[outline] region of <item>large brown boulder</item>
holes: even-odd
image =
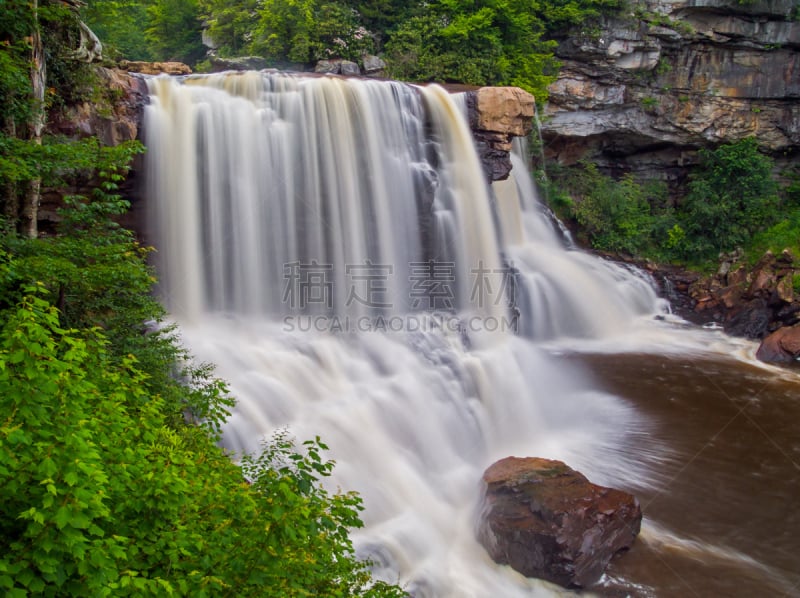
[[[800,357],[800,325],[796,325],[791,327],[786,327],[780,328],[765,338],[761,343],[757,351],[756,356],[760,361],[775,363],[789,363],[797,361]]]
[[[493,464],[483,475],[485,486],[484,506],[478,530],[478,539],[497,563],[509,565],[523,575],[545,579],[566,587],[585,587],[597,581],[614,555],[630,547],[640,529],[642,515],[640,505],[634,496],[625,492],[596,485],[562,462],[544,459],[508,457]]]

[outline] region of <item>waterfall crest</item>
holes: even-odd
[[[199,358],[216,364],[238,401],[222,440],[233,451],[255,451],[262,437],[287,426],[300,441],[320,434],[338,462],[332,484],[362,493],[365,527],[354,535],[359,552],[376,560],[378,574],[420,598],[552,595],[542,584],[493,565],[472,536],[480,473],[495,460],[510,455],[560,458],[606,484],[620,478],[647,485],[641,457],[631,461],[624,447],[648,426],[619,398],[594,390],[582,370],[559,363],[530,339],[605,334],[609,323],[622,326],[638,315],[655,313],[659,304],[648,285],[629,272],[563,246],[515,158],[516,179],[488,189],[459,106],[439,87],[418,88],[397,83],[249,73],[148,81],[152,96],[145,123],[150,221],[158,252],[161,293],[188,346]],[[469,323],[485,326],[494,321],[493,342],[474,342],[481,335]],[[501,332],[507,318],[522,334]],[[342,321],[365,323],[365,329],[350,327]]]

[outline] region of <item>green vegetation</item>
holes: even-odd
[[[115,58],[126,58],[132,60],[174,60],[193,64],[205,56],[206,50],[201,41],[202,20],[197,0],[92,0],[82,12],[82,16],[106,46],[105,54]]]
[[[5,595],[160,595],[401,596],[397,588],[372,583],[364,564],[356,560],[347,530],[359,526],[360,499],[351,493],[329,494],[318,483],[334,466],[320,456],[324,446],[317,438],[300,451],[284,436],[277,436],[259,456],[244,459],[244,474],[214,442],[231,402],[222,383],[210,377],[209,368],[192,366],[170,327],[152,328],[164,312],[149,292],[154,278],[143,257],[148,252],[110,218],[128,206],[114,193],[115,179],[124,175],[126,161],[139,147],[102,148],[89,141],[100,169],[100,186],[93,198],[70,198],[58,236],[30,240],[6,231],[0,246],[0,401],[5,416],[0,426],[1,537],[0,585]],[[89,152],[76,145],[76,156]]]
[[[405,3],[394,0],[340,0],[336,2],[308,0],[97,0],[84,12],[89,23],[119,55],[134,59],[178,59],[193,65],[202,59],[201,28],[204,23],[220,57],[251,55],[264,57],[274,66],[308,67],[318,59],[337,58],[359,61],[366,54],[381,53],[388,62],[392,77],[416,81],[456,82],[479,85],[506,84],[527,88],[542,100],[559,67],[553,56],[555,41],[569,27],[584,24],[604,13],[619,11],[624,0],[552,0],[517,2],[506,0],[482,0],[478,3],[461,0],[430,0]]]
[[[129,207],[116,191],[133,156],[144,149],[135,142],[108,149],[93,139],[77,141],[30,135],[31,116],[63,102],[62,87],[50,89],[47,105],[36,107],[29,78],[33,28],[40,28],[46,47],[46,66],[54,65],[67,93],[75,89],[69,76],[83,69],[71,63],[73,14],[44,2],[36,15],[28,3],[10,2],[0,17],[0,123],[0,199],[4,215],[0,220],[0,508],[0,593],[8,597],[36,596],[403,596],[401,589],[372,580],[366,564],[356,559],[348,531],[360,525],[361,500],[354,493],[329,493],[320,483],[333,469],[318,438],[298,446],[280,433],[257,455],[245,457],[240,468],[217,444],[220,426],[233,402],[223,383],[212,377],[210,366],[193,364],[171,328],[163,323],[164,311],[150,292],[155,279],[146,261],[148,250],[114,220]],[[44,187],[94,188],[88,196],[65,196],[57,230],[47,236],[20,235],[21,203],[29,197],[33,181]]]
[[[619,180],[602,174],[594,164],[584,162],[576,169],[569,169],[555,175],[554,179],[561,201],[555,209],[561,217],[574,220],[580,227],[580,238],[593,247],[604,251],[653,256],[662,253],[669,242],[669,228],[674,225],[674,213],[667,203],[666,186],[660,182],[641,184],[631,175],[626,175]],[[572,201],[564,201],[565,196],[573,198]]]
[[[778,186],[772,175],[773,161],[759,152],[756,138],[747,138],[735,143],[724,145],[713,151],[701,150],[700,155],[701,162],[689,185],[689,191],[682,211],[687,240],[683,248],[685,254],[712,258],[721,251],[729,251],[748,242],[753,235],[778,221],[780,200],[778,194]]]
[[[583,241],[600,250],[646,256],[657,260],[682,262],[696,265],[715,260],[718,254],[742,247],[751,255],[760,256],[767,248],[779,253],[784,247],[797,248],[800,243],[800,213],[797,180],[781,191],[772,173],[773,161],[759,152],[755,139],[747,138],[734,143],[723,145],[714,150],[700,150],[700,164],[691,177],[687,196],[674,207],[668,201],[664,183],[638,182],[630,174],[616,180],[599,172],[594,164],[582,163],[578,168],[552,174],[556,190],[549,193],[557,198],[554,207],[561,216],[578,223]]]

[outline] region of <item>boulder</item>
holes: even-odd
[[[341,71],[341,66],[342,60],[338,59],[330,60],[326,59],[322,59],[317,62],[314,69],[314,72],[320,74],[339,74]]]
[[[212,54],[209,58],[213,72],[234,71],[263,70],[268,66],[266,59],[258,56],[246,56],[231,58],[223,58]]]
[[[508,457],[493,464],[482,476],[485,487],[484,503],[478,530],[478,539],[497,563],[509,565],[523,575],[545,579],[566,587],[587,587],[598,580],[613,556],[631,546],[640,529],[642,515],[640,505],[634,496],[625,492],[592,484],[581,474],[559,461],[536,458],[522,458]]]
[[[773,363],[790,363],[800,359],[800,325],[796,325],[791,327],[786,327],[780,328],[765,338],[761,343],[757,351],[756,356],[761,361]]]
[[[364,55],[362,62],[363,62],[364,74],[369,77],[382,77],[385,75],[386,63],[379,57],[372,55]]]
[[[477,128],[484,131],[509,136],[525,136],[532,130],[535,111],[535,99],[533,95],[517,87],[482,87],[476,91],[476,106]]]
[[[716,274],[699,278],[689,286],[688,294],[692,301],[694,314],[700,316],[700,322],[713,321],[722,324],[728,334],[761,340],[780,327],[795,325],[800,319],[800,303],[794,289],[794,280],[797,270],[794,257],[787,249],[777,255],[767,251],[754,266],[740,265],[741,253],[720,254],[720,265]],[[692,321],[696,319],[682,314]]]
[[[343,60],[341,61],[340,70],[341,74],[345,76],[361,76],[361,71],[357,63],[351,61]]]

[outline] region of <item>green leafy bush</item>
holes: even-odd
[[[567,214],[581,226],[581,234],[592,247],[600,250],[638,255],[657,255],[661,244],[667,242],[673,212],[666,206],[666,189],[663,183],[652,182],[648,184],[638,183],[630,173],[617,180],[600,172],[594,163],[582,163],[579,169],[562,173],[561,184],[574,199]]]
[[[759,152],[756,138],[747,138],[740,141],[724,145],[714,150],[700,150],[701,162],[689,185],[689,191],[682,209],[681,223],[686,232],[686,239],[681,251],[683,257],[690,259],[703,259],[712,258],[722,251],[729,251],[747,243],[754,234],[775,223],[779,217],[779,202],[778,187],[772,173],[773,161]]]
[[[246,457],[242,469],[215,443],[232,402],[223,383],[213,378],[209,367],[186,364],[187,356],[169,329],[149,330],[146,321],[159,321],[165,312],[149,293],[155,279],[145,261],[146,251],[111,218],[127,207],[114,190],[135,147],[112,149],[101,164],[102,184],[92,198],[73,198],[64,210],[61,235],[37,239],[20,238],[8,230],[2,237],[0,256],[0,451],[0,590],[6,596],[82,596],[169,595],[190,596],[404,596],[399,588],[372,581],[366,565],[357,559],[347,532],[360,524],[361,499],[351,493],[328,493],[319,482],[332,471],[333,463],[322,458],[323,444],[317,440],[298,450],[285,435],[276,437],[259,456]]]
[[[301,453],[284,437],[279,437],[258,457],[246,460],[244,467],[253,484],[243,481],[242,474],[201,426],[170,426],[162,397],[147,393],[144,377],[133,357],[114,358],[101,331],[61,328],[57,310],[41,297],[43,289],[28,286],[18,307],[6,313],[0,344],[0,407],[5,415],[0,426],[0,546],[0,587],[7,596],[235,595],[308,596],[403,596],[398,588],[372,582],[364,564],[356,560],[347,530],[359,526],[360,501],[354,494],[328,494],[318,482],[330,473],[333,463],[322,460],[319,440],[307,444]]]

